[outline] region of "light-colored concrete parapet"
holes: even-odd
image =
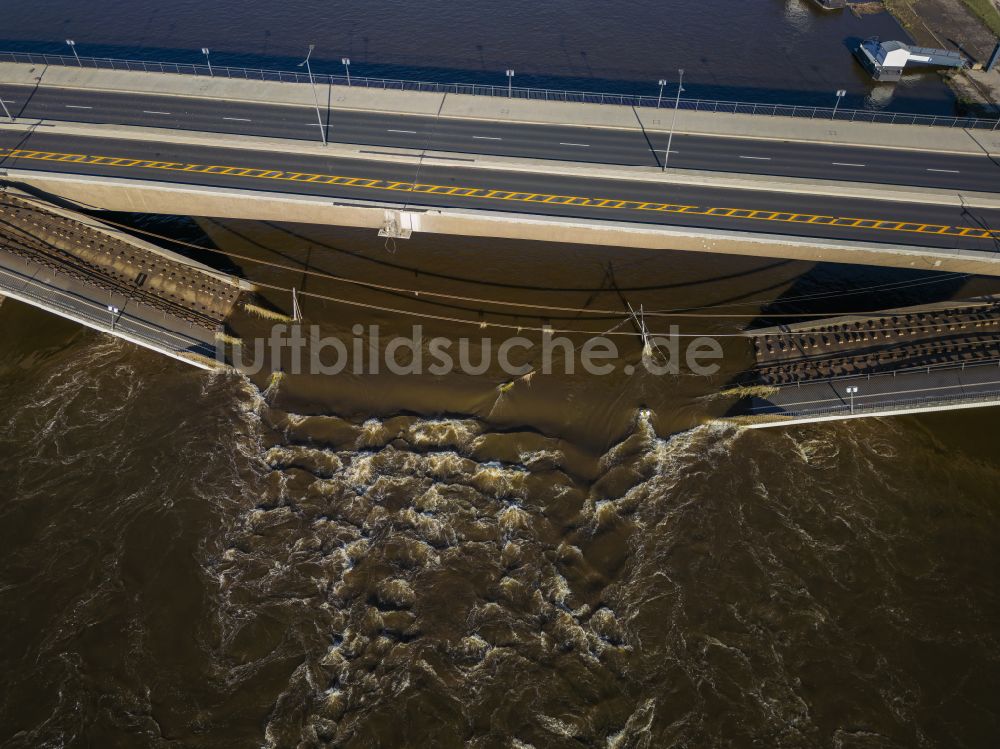
[[[453,235],[780,258],[814,262],[832,262],[1000,276],[1000,256],[996,253],[804,238],[756,233],[684,228],[622,222],[523,215],[511,213],[425,207],[384,202],[356,201],[212,187],[187,186],[149,181],[79,176],[11,169],[6,178],[90,208],[118,211],[336,225],[377,230],[386,229],[387,209],[414,232]]]

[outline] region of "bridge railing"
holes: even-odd
[[[1000,359],[987,359],[979,361],[954,362],[908,367],[893,371],[861,374],[850,374],[778,385],[781,391],[793,390],[798,387],[827,383],[832,385],[869,384],[884,385],[892,382],[897,375],[921,373],[932,374],[952,371],[979,374],[988,369],[1000,372]],[[1000,401],[1000,388],[993,388],[959,396],[945,396],[931,392],[902,399],[892,398],[893,392],[858,393],[853,407],[854,413],[904,409],[911,406],[957,404],[971,402]],[[843,402],[808,409],[808,411],[778,410],[772,404],[750,407],[748,414],[802,416],[814,416],[850,412],[852,407],[848,395],[842,395]],[[974,387],[979,383],[973,382],[956,382],[954,389]],[[981,383],[987,385],[994,383]]]
[[[348,85],[373,89],[444,93],[562,102],[604,104],[639,107],[673,109],[672,103],[655,96],[534,88],[468,83],[445,83],[353,76],[314,74],[314,81],[324,85]],[[681,99],[679,105],[682,110],[731,114],[746,114],[846,121],[994,130],[1000,129],[1000,119],[916,114],[811,106],[698,99]],[[303,83],[309,83],[308,75],[303,72],[178,63],[18,52],[0,51],[0,62],[12,62],[116,70],[220,77],[238,79]]]
[[[750,409],[748,415],[801,418],[808,418],[842,414],[858,414],[901,411],[922,407],[960,406],[975,403],[1000,403],[1000,388],[970,395],[952,396],[944,396],[929,393],[923,396],[900,399],[871,400],[857,401],[852,409],[849,402],[814,408],[807,411],[778,411],[761,408]]]

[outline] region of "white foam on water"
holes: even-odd
[[[496,461],[480,465],[466,482],[486,496],[496,498],[523,498],[525,494],[525,485],[529,475],[527,471],[519,467],[506,467]]]
[[[572,739],[580,735],[580,730],[578,726],[565,719],[543,714],[537,716],[541,725],[550,732],[563,738]]]
[[[328,478],[334,476],[343,470],[343,465],[337,454],[330,451],[302,446],[275,446],[266,451],[263,457],[266,464],[273,470],[287,470],[291,468],[300,468],[307,471],[320,478]]]
[[[453,527],[448,523],[422,512],[418,512],[411,506],[402,511],[400,519],[403,523],[409,525],[418,535],[421,539],[435,548],[452,547],[458,545],[458,537]]]
[[[528,470],[535,472],[546,470],[556,470],[564,468],[564,456],[562,452],[558,450],[542,449],[519,453],[519,460],[522,466]]]
[[[361,425],[358,436],[356,446],[359,449],[380,447],[389,441],[390,435],[387,429],[379,419],[370,418]]]
[[[421,420],[411,425],[403,437],[408,443],[417,448],[425,448],[429,447],[442,448],[447,447],[457,449],[467,448],[482,431],[482,426],[477,422],[470,420],[439,419],[441,420]]]
[[[497,519],[499,527],[506,533],[513,533],[519,531],[530,531],[532,527],[532,517],[525,511],[515,506],[509,506],[500,513]]]
[[[426,453],[424,460],[423,472],[428,476],[440,481],[461,481],[463,477],[473,473],[476,466],[475,462],[452,451]]]
[[[656,710],[656,702],[652,699],[647,699],[638,705],[621,730],[608,736],[606,740],[606,749],[622,749],[626,747],[649,747],[652,737],[650,733]]]

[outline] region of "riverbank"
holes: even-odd
[[[991,10],[993,0],[982,0],[972,3],[961,0],[884,0],[885,7],[919,45],[955,50],[971,58],[974,68],[942,75],[954,91],[964,113],[979,116],[995,116],[1000,113],[1000,68],[987,73],[981,69],[987,62],[997,42],[996,26],[1000,26],[1000,11]]]

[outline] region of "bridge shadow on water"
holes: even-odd
[[[760,316],[748,324],[748,329],[778,325],[782,322],[779,314],[814,315],[819,318],[934,303],[963,297],[971,278],[968,274],[827,263],[820,263],[799,277],[795,283],[772,302],[762,308]],[[1000,290],[1000,279],[979,279],[983,283]]]
[[[618,281],[616,273],[629,264],[610,257],[604,248],[583,248],[597,257],[601,270],[591,283],[563,283],[557,287],[545,282],[521,281],[467,273],[448,272],[444,266],[406,262],[396,254],[371,252],[369,230],[336,229],[337,239],[331,239],[331,227],[307,225],[203,219],[201,223],[214,225],[216,237],[230,235],[238,247],[250,248],[260,259],[298,268],[297,272],[289,271],[297,289],[305,293],[327,273],[349,278],[341,284],[362,294],[415,302],[413,293],[373,288],[365,284],[381,283],[389,273],[425,291],[460,288],[471,296],[498,297],[503,292],[528,295],[525,300],[544,297],[552,293],[585,295],[592,301],[601,294],[613,294],[621,300],[621,313],[584,315],[551,312],[540,315],[525,311],[514,313],[481,301],[470,304],[421,296],[419,302],[422,307],[525,321],[533,320],[547,323],[618,320],[628,312],[624,294],[631,298],[683,292],[705,295],[706,302],[715,305],[746,304],[769,297],[788,286],[787,273],[795,274],[797,262],[789,260],[769,260],[734,272],[703,273],[663,282]],[[427,235],[422,240],[437,246],[448,244],[457,252],[490,252],[491,248],[502,247],[502,240],[475,239],[475,249],[470,249],[470,238]],[[746,287],[727,294],[727,282],[757,278]],[[558,256],[561,246],[571,251],[582,249],[577,245],[546,245],[546,251]],[[241,274],[253,279],[258,265],[250,261]],[[701,303],[671,308],[678,312],[700,310]]]

